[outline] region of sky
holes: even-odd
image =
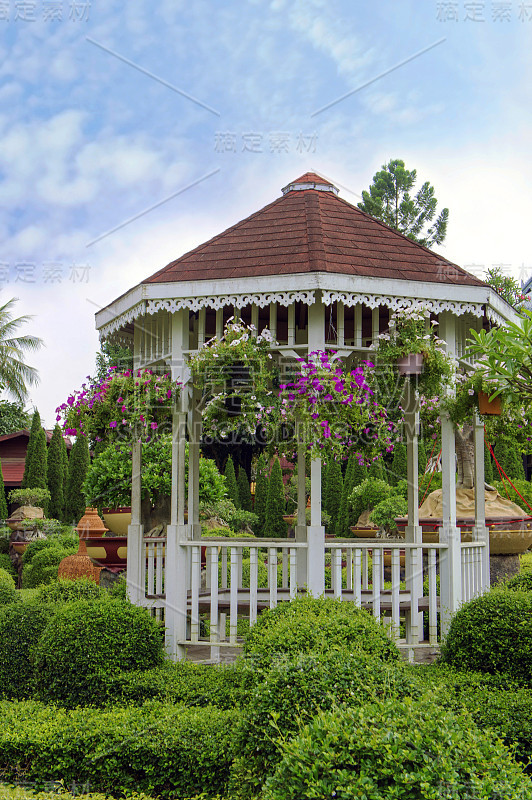
[[[27,408],[37,407],[47,426],[55,424],[55,408],[94,371],[98,340],[93,313],[174,259],[279,197],[281,188],[307,171],[316,171],[340,187],[340,196],[356,205],[377,170],[390,159],[399,158],[418,173],[418,182],[431,181],[440,207],[451,210],[446,241],[436,250],[479,276],[494,264],[521,280],[532,275],[532,246],[529,233],[532,210],[532,44],[532,2],[405,0],[223,0],[146,0],[74,2],[70,0],[0,0],[0,304],[17,296],[16,313],[34,316],[21,331],[41,336],[45,346],[27,360],[40,371],[40,383],[29,391]]]

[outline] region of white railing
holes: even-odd
[[[462,602],[467,602],[482,593],[483,589],[482,570],[483,553],[486,543],[481,541],[474,541],[472,542],[462,542],[461,547],[461,568]]]

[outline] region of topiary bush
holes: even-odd
[[[429,697],[417,701],[407,698],[400,700],[394,698],[355,708],[344,708],[318,712],[314,719],[293,739],[282,745],[283,757],[274,775],[267,779],[262,796],[265,800],[300,800],[304,798],[323,798],[385,800],[434,800],[441,798],[473,798],[477,800],[528,800],[531,795],[530,780],[512,758],[507,748],[491,735],[478,729],[466,713],[456,714],[440,707]]]
[[[49,605],[25,602],[11,604],[0,609],[0,696],[19,699],[31,697],[34,689],[33,679],[32,656],[33,650],[42,632],[55,613],[55,608]]]
[[[232,772],[231,797],[251,797],[258,793],[266,775],[271,774],[281,757],[276,741],[290,738],[321,709],[327,709],[336,704],[358,706],[382,697],[420,695],[415,680],[408,673],[407,667],[400,663],[386,663],[377,659],[343,650],[330,650],[323,653],[299,654],[292,658],[279,659],[265,675],[264,680],[255,687],[243,712],[242,720],[236,735],[236,750],[238,754]]]
[[[0,569],[8,573],[13,579],[16,582],[18,578],[17,572],[8,554],[6,553],[0,553]]]
[[[330,648],[348,647],[354,652],[373,654],[385,661],[398,661],[399,651],[389,638],[383,625],[377,621],[365,610],[333,598],[314,598],[310,596],[301,596],[288,603],[283,603],[274,608],[265,610],[244,640],[244,653],[254,658],[258,666],[268,666],[274,657],[282,654],[294,656],[299,653],[322,652]]]
[[[83,599],[97,599],[106,595],[106,591],[90,580],[85,578],[79,578],[75,580],[67,580],[59,579],[39,588],[36,598],[39,602],[50,603],[61,603],[70,602]]]
[[[0,588],[10,588],[15,589],[15,582],[13,576],[6,570],[0,567]]]
[[[442,646],[442,657],[445,662],[460,669],[474,670],[491,673],[502,673],[517,681],[528,683],[532,680],[532,596],[529,592],[495,589],[463,605],[453,617],[447,636]]]
[[[29,564],[23,560],[22,585],[23,589],[34,588],[56,581],[58,576],[58,567],[63,558],[76,552],[78,548],[77,545],[69,547],[61,546],[60,541],[55,539],[48,540],[44,539],[37,542],[46,542],[37,551],[32,553],[31,560]],[[26,552],[30,549],[30,545],[35,543],[30,543],[27,548]]]
[[[97,600],[81,600],[66,604],[57,611],[52,624],[44,630],[34,652],[35,683],[38,694],[43,700],[61,703],[67,707],[73,707],[82,703],[91,703],[94,683],[98,691],[98,683],[117,673],[154,667],[163,662],[163,629],[149,614],[146,610],[118,600],[104,598]]]
[[[15,587],[15,583],[12,575],[5,570],[0,568],[0,607],[11,603],[16,602],[21,598]]]

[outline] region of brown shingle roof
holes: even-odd
[[[480,286],[484,283],[459,267],[380,222],[323,188],[293,189],[296,184],[314,183],[322,187],[333,186],[330,182],[313,173],[306,173],[289,184],[284,195],[247,218],[172,262],[148,278],[142,283],[158,283],[318,272],[475,286]]]

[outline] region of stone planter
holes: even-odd
[[[110,531],[117,536],[127,536],[128,527],[131,523],[131,507],[117,507],[115,508],[105,508],[102,510],[102,514],[105,524]]]
[[[31,527],[31,522],[36,519],[44,519],[44,513],[42,508],[28,505],[26,506],[21,506],[14,511],[10,517],[6,520],[6,524],[14,531],[22,531]]]
[[[490,549],[490,555],[514,555],[524,553],[532,544],[532,517],[516,518],[486,518],[486,524],[489,529]],[[439,543],[439,528],[443,522],[439,519],[433,518],[426,518],[418,520],[422,530],[422,540],[424,544]],[[457,525],[461,530],[461,542],[472,542],[472,529],[474,525],[474,518],[457,518]],[[408,520],[403,517],[395,520],[401,533],[403,533]]]
[[[351,526],[350,530],[356,538],[376,538],[379,531],[378,528],[364,528],[356,526]]]

